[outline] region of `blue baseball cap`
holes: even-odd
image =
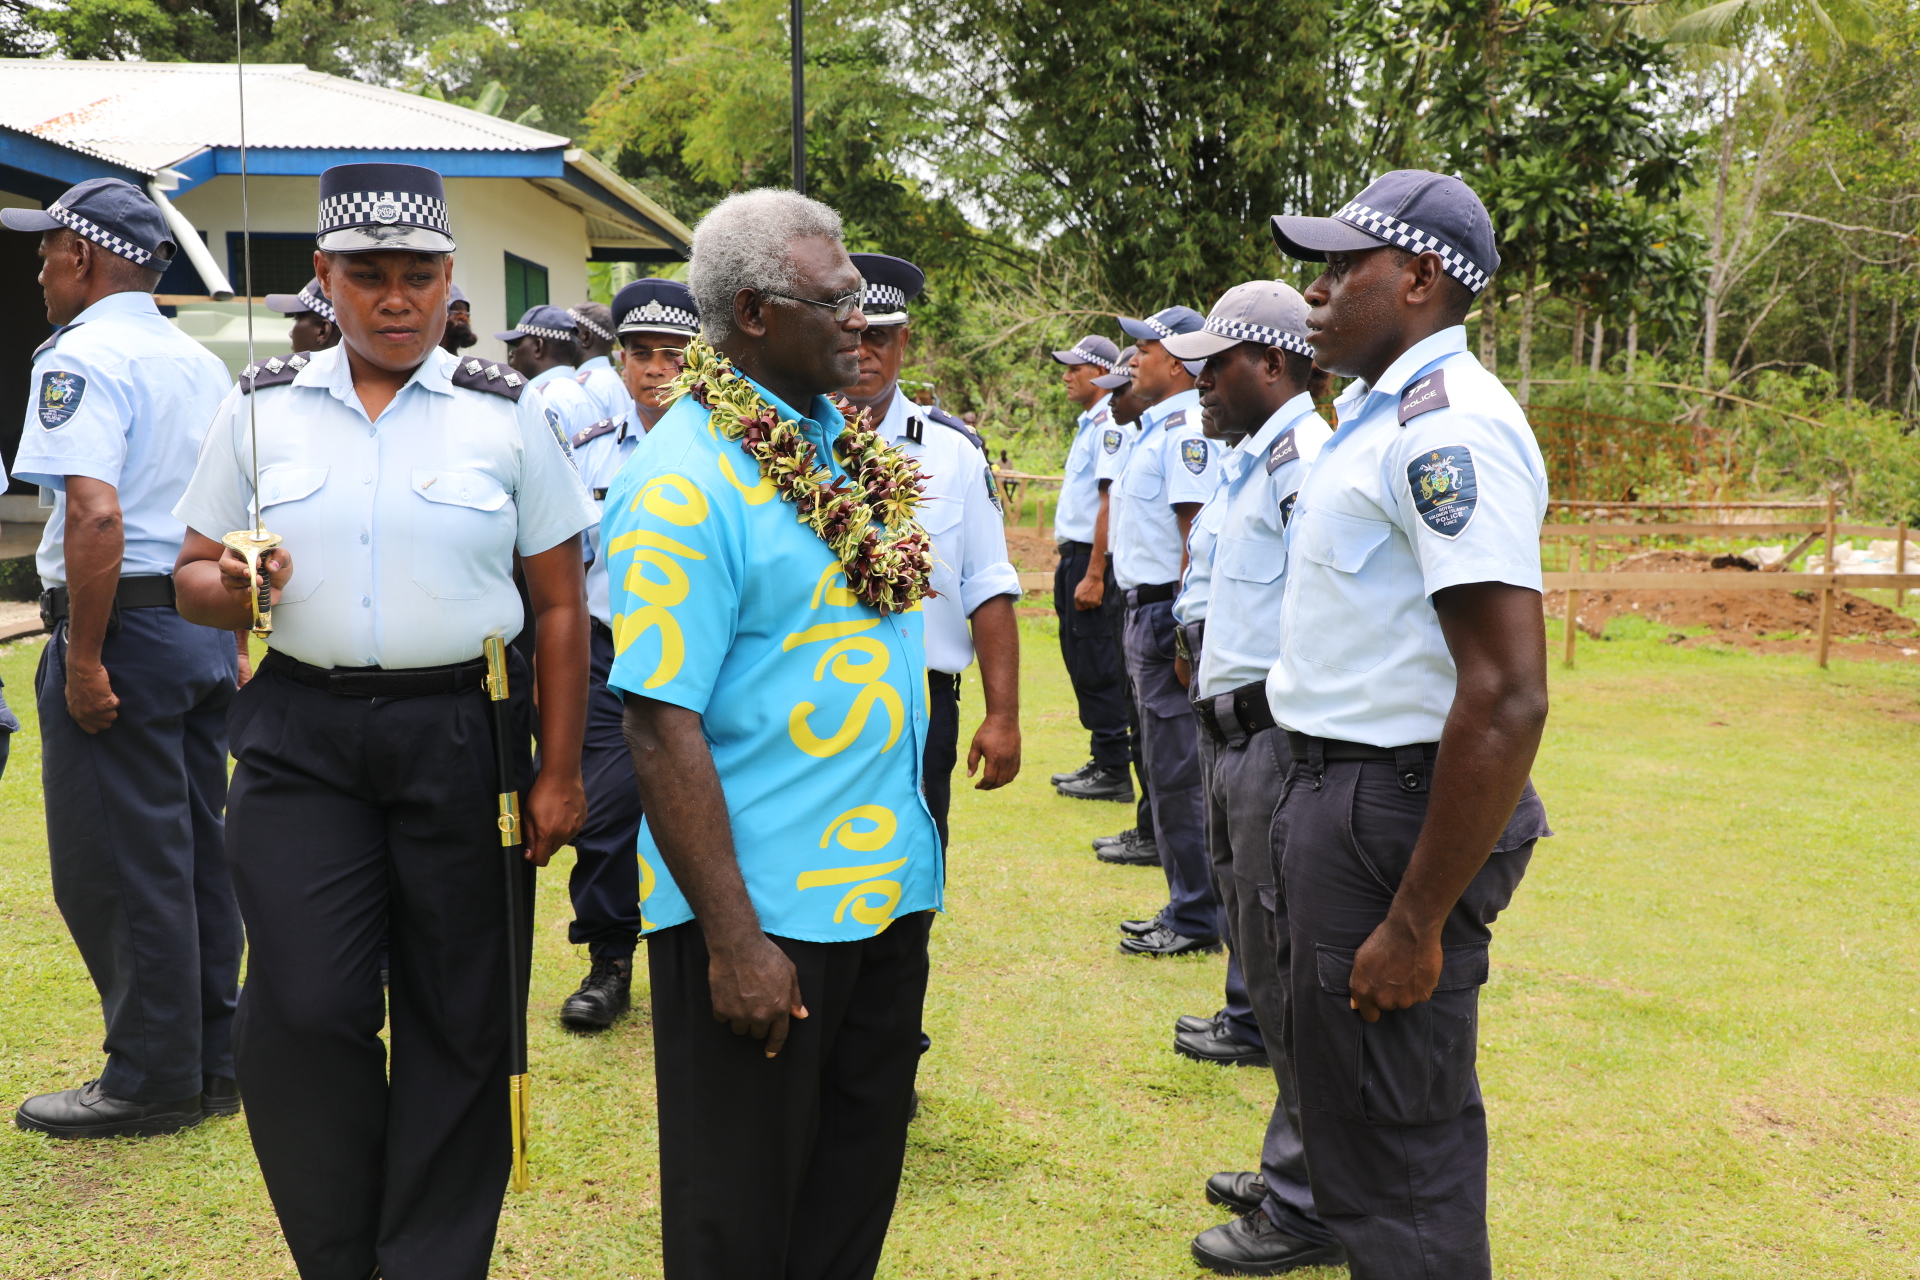
[[[1117,390],[1129,384],[1133,377],[1133,365],[1138,353],[1137,347],[1130,345],[1117,354],[1111,372],[1097,377],[1092,380],[1095,386],[1108,390]]]
[[[177,247],[165,218],[154,201],[132,184],[117,178],[97,178],[84,181],[66,191],[45,210],[12,209],[0,210],[0,223],[16,231],[39,232],[66,228],[121,257],[150,269],[162,269],[171,259]]]
[[[331,324],[335,321],[334,309],[322,291],[317,278],[310,280],[297,294],[269,294],[265,296],[265,304],[269,309],[282,314],[291,315],[312,312]]]
[[[494,333],[497,340],[510,343],[530,335],[554,341],[579,342],[576,320],[566,309],[550,305],[540,305],[528,309],[514,329]]]
[[[1459,178],[1424,170],[1395,170],[1381,176],[1330,218],[1274,215],[1270,225],[1275,242],[1285,255],[1303,261],[1324,261],[1327,252],[1368,250],[1391,244],[1413,253],[1436,252],[1445,270],[1477,295],[1501,266],[1490,218],[1479,196]]]
[[[441,174],[423,166],[392,163],[357,163],[332,166],[321,173],[319,183],[320,202],[317,247],[324,251],[348,253],[392,250],[422,253],[447,253],[455,251]]]
[[[1170,336],[1198,331],[1204,327],[1205,317],[1193,309],[1182,306],[1172,306],[1143,319],[1116,317],[1120,326],[1127,335],[1138,341],[1159,341]]]
[[[1096,365],[1107,374],[1112,373],[1120,357],[1120,353],[1113,342],[1101,335],[1087,335],[1081,339],[1070,349],[1052,351],[1051,355],[1054,360],[1066,365]]]
[[[449,307],[458,306],[465,306],[471,309],[470,301],[457,283],[450,282],[448,302]]]
[[[874,253],[854,253],[849,256],[863,277],[865,293],[862,309],[870,326],[904,325],[909,319],[907,307],[924,289],[925,273],[910,261],[889,255]]]
[[[698,332],[699,324],[697,308],[689,286],[679,281],[649,277],[629,283],[617,293],[611,308],[618,334],[652,332],[690,337]]]

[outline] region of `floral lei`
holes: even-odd
[[[904,612],[931,595],[932,542],[915,520],[923,480],[912,458],[881,440],[865,410],[853,415],[845,401],[834,398],[835,406],[848,417],[833,449],[853,482],[833,477],[795,422],[783,419],[731,362],[701,337],[687,344],[684,371],[665,389],[668,402],[689,394],[712,414],[711,424],[756,460],[762,474],[836,555],[845,570],[849,589],[862,602],[883,613]]]

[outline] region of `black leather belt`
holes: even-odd
[[[1056,547],[1061,555],[1090,555],[1093,549],[1092,543],[1067,540],[1058,542]]]
[[[323,668],[299,661],[277,650],[270,650],[260,665],[260,671],[275,673],[302,685],[337,696],[373,698],[400,698],[464,692],[480,688],[487,672],[484,658],[461,664],[411,669],[355,668]]]
[[[122,609],[159,607],[174,608],[176,603],[173,578],[169,575],[121,576],[116,589],[113,608],[115,615]],[[70,593],[66,586],[56,586],[43,591],[38,600],[41,620],[48,631],[52,630],[56,623],[70,616]],[[114,615],[109,622],[109,631],[118,631],[118,619]]]
[[[961,678],[959,674],[943,672],[929,668],[927,674],[929,684],[950,690],[957,694]]]
[[[1293,761],[1304,764],[1310,774],[1321,775],[1327,762],[1383,762],[1393,764],[1402,789],[1411,792],[1426,790],[1427,775],[1437,755],[1438,743],[1419,743],[1393,747],[1385,747],[1321,738],[1290,731],[1287,736]]]
[[[1176,582],[1153,584],[1126,590],[1128,608],[1136,608],[1175,599],[1179,591],[1180,584]]]
[[[1217,744],[1236,748],[1255,734],[1276,724],[1266,697],[1265,681],[1255,681],[1225,693],[1194,701],[1193,706],[1197,718]]]

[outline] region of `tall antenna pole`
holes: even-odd
[[[791,64],[792,128],[792,185],[797,193],[804,195],[806,191],[804,102],[805,91],[803,16],[804,0],[790,0]]]

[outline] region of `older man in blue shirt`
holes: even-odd
[[[737,408],[720,409],[718,396],[752,397],[755,437],[772,449],[774,420],[797,427],[796,462],[877,498],[874,470],[909,462],[884,444],[852,438],[827,393],[859,381],[863,290],[832,209],[785,190],[758,190],[722,201],[696,229],[690,275],[706,341],[688,347],[690,393],[672,407],[610,490],[602,533],[614,589],[615,689],[621,691],[646,817],[640,842],[642,913],[649,949],[660,1136],[664,1269],[671,1278],[862,1277],[875,1273],[897,1191],[920,1051],[930,917],[942,902],[941,841],[920,789],[927,732],[926,661],[918,600],[874,601],[870,560],[844,561],[797,511],[748,445]],[[729,383],[720,355],[745,377]],[[908,575],[924,590],[926,562]]]
[[[186,530],[171,510],[188,484],[199,442],[230,382],[220,361],[161,317],[151,295],[175,246],[163,215],[143,193],[118,179],[92,179],[69,190],[45,211],[9,210],[0,215],[15,230],[39,231],[48,318],[61,328],[34,354],[31,402],[13,474],[54,491],[56,501],[38,552],[43,616],[53,628],[36,677],[53,893],[99,993],[106,1019],[106,1068],[85,1086],[29,1098],[15,1115],[18,1126],[68,1138],[171,1132],[238,1109],[231,1042],[242,937],[223,846],[227,746],[226,713],[239,674],[234,636],[189,623],[176,612],[172,570]]]

